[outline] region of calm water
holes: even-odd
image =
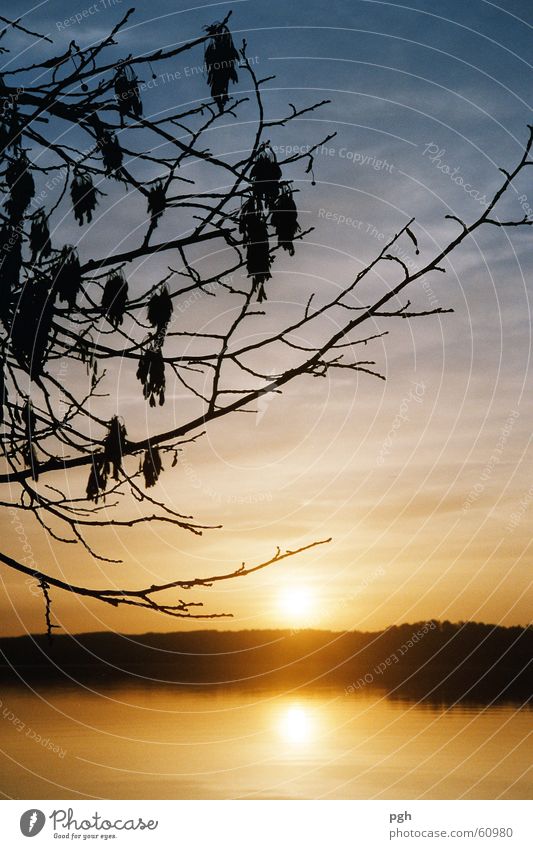
[[[288,694],[215,691],[195,693],[173,689],[124,686],[98,693],[42,688],[38,695],[4,687],[0,695],[1,791],[10,798],[242,798],[532,798],[531,750],[532,711],[510,706],[477,709],[465,707],[446,708],[391,701],[376,692],[347,696],[337,690]]]

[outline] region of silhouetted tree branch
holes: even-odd
[[[0,75],[1,187],[5,196],[0,216],[2,449],[4,465],[0,480],[7,493],[1,503],[32,517],[58,542],[83,545],[91,555],[106,562],[121,562],[96,551],[88,533],[95,529],[161,522],[200,535],[207,527],[148,493],[165,471],[165,458],[175,465],[183,445],[199,439],[212,422],[236,412],[246,412],[261,397],[305,376],[319,377],[339,368],[384,379],[374,359],[360,359],[357,350],[389,332],[374,330],[378,320],[436,315],[450,311],[396,305],[402,291],[433,272],[445,272],[441,263],[481,226],[515,227],[532,223],[528,219],[499,221],[496,206],[516,176],[531,162],[532,128],[521,161],[508,173],[483,213],[470,225],[451,215],[461,231],[414,272],[392,250],[408,240],[419,252],[414,218],[403,224],[367,266],[331,296],[311,295],[296,314],[277,311],[268,298],[278,285],[272,273],[281,250],[293,256],[309,231],[300,230],[293,175],[300,166],[312,173],[315,150],[334,135],[313,142],[305,151],[277,161],[267,133],[323,106],[327,101],[296,107],[277,119],[265,115],[262,90],[270,78],[258,79],[244,42],[237,50],[228,26],[230,14],[205,28],[205,34],[176,48],[111,59],[110,54],[133,10],[129,10],[104,40],[82,50],[73,40],[63,54]],[[0,553],[4,565],[37,579],[45,597],[47,630],[52,631],[49,589],[53,587],[108,603],[144,607],[177,617],[212,618],[221,614],[196,613],[197,602],[164,603],[154,598],[159,592],[202,586],[248,574],[322,543],[280,553],[260,565],[213,577],[174,582],[138,590],[94,589],[72,585]],[[137,72],[203,46],[210,96],[184,110],[172,106],[150,118]],[[134,439],[127,433],[133,423],[122,417],[117,377],[119,366],[139,382],[139,403],[163,407],[168,375],[178,382],[190,401],[181,422]],[[243,104],[255,109],[255,123],[243,144],[247,155],[235,161],[213,154],[208,145],[211,129],[221,122],[232,123]],[[225,303],[210,333],[194,326],[178,309],[192,295]],[[360,304],[356,287],[385,264],[399,274],[397,281],[378,290],[372,303]],[[134,227],[111,211],[127,192],[138,222]],[[132,500],[144,513],[131,518],[109,518],[109,511]],[[75,220],[82,230],[76,246],[62,242],[63,222]],[[258,341],[247,343],[248,329],[267,315],[270,323]],[[86,488],[71,495],[71,471],[86,468]],[[277,351],[287,364],[274,375],[264,369]],[[233,99],[231,89],[240,76],[245,78],[246,96]],[[108,419],[103,399],[111,391],[116,401],[116,414]],[[112,216],[114,245],[104,248],[108,213]],[[2,40],[12,28],[33,33],[3,19]],[[67,377],[58,370],[61,363],[70,363]],[[51,179],[59,198],[49,199]],[[171,262],[161,277],[162,260]]]

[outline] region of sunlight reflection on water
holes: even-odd
[[[279,725],[279,729],[282,737],[285,741],[291,744],[302,744],[310,742],[313,738],[315,729],[314,726],[314,719],[309,710],[299,705],[292,705],[284,709]]]
[[[15,687],[2,691],[2,703],[24,728],[7,719],[0,720],[0,767],[3,793],[22,799],[104,798],[160,799],[309,798],[529,798],[531,711],[514,705],[484,707],[435,705],[389,699],[383,693],[371,692],[348,698],[336,688],[295,692],[204,690],[139,685],[102,688],[101,692],[42,687],[37,695]],[[64,757],[54,752],[52,747],[61,747]]]

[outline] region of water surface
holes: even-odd
[[[126,685],[97,692],[85,689],[40,688],[38,693],[11,687],[2,688],[0,714],[1,790],[7,797],[32,799],[77,798],[202,798],[215,799],[242,798],[349,798],[522,799],[531,797],[531,737],[533,712],[518,705],[448,707],[393,700],[375,691],[348,695],[337,689],[288,693],[187,689],[153,686]]]

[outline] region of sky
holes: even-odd
[[[199,576],[265,560],[275,551],[331,537],[332,542],[262,572],[195,595],[211,611],[232,611],[235,618],[206,627],[306,627],[371,630],[405,622],[435,618],[526,625],[531,615],[530,531],[533,506],[531,427],[531,228],[486,229],[464,244],[446,263],[447,273],[419,281],[407,295],[417,308],[450,307],[453,313],[379,325],[390,332],[369,350],[387,381],[339,371],[323,379],[303,378],[281,394],[260,399],[257,413],[212,425],[203,440],[185,449],[176,468],[163,474],[158,490],[175,507],[205,523],[224,525],[199,537],[154,527],[100,540],[123,555],[124,565],[95,564],[85,553],[43,537],[32,525],[20,525],[4,510],[2,532],[6,551],[21,559],[25,545],[43,568],[74,582],[141,585],[178,574]],[[348,280],[381,249],[382,241],[415,215],[421,257],[406,243],[404,261],[415,264],[455,235],[458,226],[446,214],[472,221],[501,181],[500,167],[511,168],[520,159],[531,119],[531,7],[526,2],[385,2],[358,0],[294,4],[241,0],[190,7],[181,2],[140,3],[121,37],[121,51],[135,53],[198,37],[204,26],[232,10],[231,27],[237,45],[245,38],[257,74],[276,78],[265,85],[265,105],[272,116],[281,117],[290,103],[305,105],[326,98],[332,102],[271,135],[274,146],[303,146],[337,133],[315,156],[315,187],[302,165],[293,167],[302,227],[315,227],[293,257],[279,260],[271,287],[272,309],[292,309],[305,301],[309,291],[326,292]],[[103,37],[127,9],[125,0],[84,6],[63,0],[35,5],[8,1],[3,14],[22,17],[28,27],[50,35],[62,50],[73,38],[82,46]],[[67,631],[114,630],[131,633],[174,629],[182,623],[156,614],[117,611],[54,593],[55,620]],[[146,115],[205,97],[201,47],[169,61],[152,86],[142,91]],[[5,635],[43,630],[42,600],[32,584],[1,567],[0,628]],[[80,254],[113,246],[118,227],[134,228],[137,211],[135,198],[122,198],[89,243],[80,242]],[[213,130],[209,142],[216,155],[229,156],[250,146],[252,110],[246,105],[238,122]],[[533,204],[533,190],[524,175],[509,193],[501,217],[520,218]],[[130,427],[140,435],[148,422],[137,392],[126,381],[114,390],[123,410],[142,410]],[[188,305],[182,320],[215,322],[211,298]],[[184,405],[178,387],[172,387],[161,420],[179,419]],[[59,225],[65,241],[81,239],[77,225],[66,219]],[[16,35],[13,42],[26,62],[29,52],[30,38]],[[184,222],[167,218],[160,235],[181,232]],[[92,8],[78,23],[70,17]],[[242,75],[235,94],[247,88]],[[468,192],[452,175],[462,175]]]

